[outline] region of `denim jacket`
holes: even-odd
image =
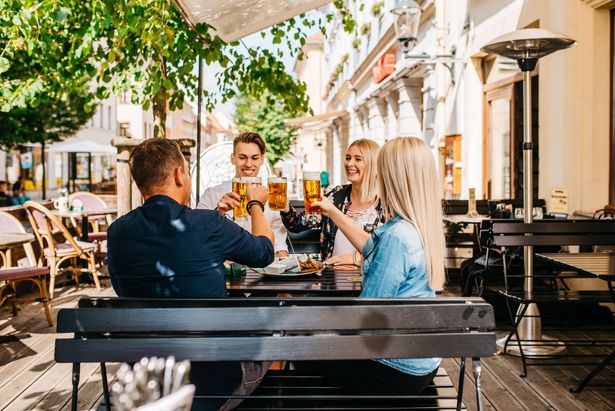
[[[420,233],[413,223],[396,216],[383,225],[375,229],[372,235],[363,248],[363,289],[360,297],[373,298],[410,298],[435,297],[435,292],[429,287],[429,278],[424,250]],[[429,374],[439,366],[442,358],[413,358],[411,359],[383,359],[378,361],[399,371],[412,375],[420,376]]]

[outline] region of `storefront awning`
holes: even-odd
[[[345,110],[341,110],[339,111],[329,112],[313,116],[300,117],[286,120],[284,124],[288,127],[299,127],[305,124],[317,123],[322,121],[331,120],[349,113]]]
[[[212,26],[223,40],[227,42],[234,41],[300,14],[327,4],[331,0],[247,0],[231,1],[209,0],[171,0],[189,23],[193,25],[200,23],[206,23]]]
[[[113,155],[117,153],[117,149],[113,146],[101,144],[93,141],[85,140],[75,141],[64,143],[55,144],[48,149],[47,150],[48,153],[73,153],[77,152],[82,153],[90,153],[94,155]]]

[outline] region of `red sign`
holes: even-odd
[[[385,53],[379,60],[377,65],[373,69],[373,79],[374,83],[378,84],[379,83],[395,71],[395,54],[391,53]]]

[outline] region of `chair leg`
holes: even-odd
[[[80,363],[73,363],[72,380],[72,396],[71,411],[77,411],[78,407],[78,394],[80,375]]]
[[[13,316],[17,316],[18,312],[16,301],[17,295],[17,289],[15,280],[10,282],[10,287],[13,291],[12,298],[8,300],[11,306],[11,312]]]
[[[580,393],[590,382],[594,377],[615,359],[615,351],[614,351],[607,357],[588,374],[579,384],[576,388],[570,390],[571,392],[576,393]]]
[[[49,300],[47,296],[46,283],[45,276],[40,281],[36,281],[39,290],[41,301],[43,304],[46,316],[49,326],[53,326],[54,325],[52,316],[49,304]]]
[[[480,358],[474,357],[472,360],[472,364],[473,372],[475,379],[476,392],[477,410],[482,411],[483,409],[481,389],[481,378],[480,380],[481,372],[481,365]]]
[[[100,284],[97,269],[96,271],[95,257],[93,253],[89,253],[87,254],[88,258],[88,265],[91,272],[97,290],[100,290]]]
[[[101,376],[103,388],[103,396],[105,403],[105,410],[107,411],[111,411],[110,393],[109,392],[108,381],[107,376],[106,365],[103,361],[101,364],[100,362],[101,370]]]
[[[49,299],[51,300],[54,296],[55,278],[57,274],[58,269],[55,257],[50,257],[52,258],[48,258],[48,264],[50,271],[49,295]]]
[[[461,410],[463,399],[465,375],[465,357],[461,357],[460,368],[459,377],[458,390],[456,410],[458,411],[462,411]]]

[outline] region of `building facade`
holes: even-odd
[[[302,171],[331,171],[331,164],[328,160],[327,155],[330,144],[330,129],[332,125],[331,115],[326,113],[325,84],[324,78],[326,71],[326,65],[323,47],[324,37],[319,31],[308,38],[302,48],[305,58],[296,61],[293,71],[299,80],[306,83],[306,92],[313,115],[305,117],[289,120],[286,125],[299,129],[291,144],[290,157],[281,163],[281,173],[290,179],[290,196],[297,198],[302,197]]]
[[[417,44],[407,54],[448,55],[446,60],[406,58],[393,30],[393,0],[352,2],[359,29],[352,35],[343,31],[340,19],[332,19],[323,43],[325,62],[324,83],[326,110],[319,123],[325,130],[333,183],[344,182],[343,155],[348,144],[359,138],[370,138],[382,143],[395,136],[415,136],[423,138],[433,149],[442,179],[442,188],[447,198],[467,198],[470,187],[474,188],[478,198],[522,198],[522,165],[521,156],[522,122],[521,74],[514,62],[482,51],[482,47],[501,34],[523,28],[543,28],[564,34],[578,41],[576,46],[541,59],[533,74],[533,136],[536,146],[534,183],[537,197],[546,199],[549,206],[552,189],[564,189],[568,198],[567,211],[599,209],[613,199],[615,148],[612,126],[613,49],[613,1],[599,0],[423,0]]]

